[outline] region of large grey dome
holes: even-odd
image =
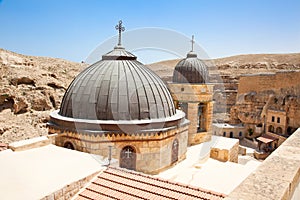
[[[110,52],[102,56],[102,60],[98,61],[87,68],[76,77],[70,85],[65,94],[60,108],[59,115],[66,117],[78,119],[101,120],[130,120],[157,119],[169,117],[173,116],[176,112],[172,98],[166,86],[160,78],[152,71],[136,60],[136,56],[128,52],[122,46],[117,46]]]
[[[208,77],[209,75],[208,70],[206,65],[201,59],[197,58],[197,54],[196,53],[192,51],[188,53],[186,58],[181,60],[176,66],[173,73],[173,82],[176,83],[194,83],[198,84],[207,83],[208,81]]]

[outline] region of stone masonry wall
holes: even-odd
[[[213,113],[213,109],[214,105],[213,100],[213,89],[214,85],[210,84],[187,84],[173,83],[169,83],[168,86],[171,92],[172,97],[176,104],[179,102],[183,102],[188,104],[187,115],[188,120],[189,119],[190,123],[188,133],[189,134],[188,139],[188,145],[193,145],[202,143],[211,140],[211,134],[212,126],[211,128]],[[198,132],[198,126],[197,128],[198,120],[198,107],[199,103],[203,103],[205,105],[203,113],[204,115],[205,121],[204,123],[205,131],[201,132]]]
[[[58,146],[63,146],[67,142],[72,143],[76,150],[108,157],[109,153],[109,146],[112,146],[112,158],[119,160],[121,151],[124,147],[130,145],[136,150],[136,170],[151,174],[157,173],[171,165],[171,153],[173,141],[177,139],[179,143],[178,159],[181,160],[185,158],[185,154],[187,150],[188,124],[181,127],[172,129],[164,132],[156,133],[128,134],[90,134],[78,133],[67,131],[59,132],[61,131],[49,128],[49,132],[57,135],[55,139],[55,144]]]
[[[43,200],[68,200],[72,198],[75,194],[95,177],[100,172],[97,172],[90,175],[79,180],[69,184],[58,190],[40,199]]]
[[[212,158],[223,162],[227,162],[228,161],[237,163],[238,162],[239,146],[239,142],[240,141],[236,140],[236,143],[232,146],[229,148],[219,148],[218,145],[211,148],[210,153],[210,158]]]
[[[299,189],[300,173],[300,127],[296,132],[295,132],[278,148],[251,174],[232,192],[229,195],[225,200],[233,200],[237,199],[250,200],[257,199],[264,200],[277,199],[275,200],[284,199],[288,200],[291,199],[295,199],[300,196],[298,187]]]
[[[256,92],[259,92],[272,89],[273,90],[279,90],[282,88],[289,88],[293,87],[296,83],[300,83],[300,71],[291,71],[287,72],[281,72],[265,74],[252,75],[248,75],[240,76],[239,82],[238,93],[239,94],[247,93],[252,91]]]
[[[269,117],[268,110],[282,111],[286,112],[286,131],[289,135],[296,130],[300,125],[300,108],[299,110],[300,102],[300,71],[290,71],[288,72],[281,72],[265,74],[245,75],[241,76],[237,95],[236,104],[231,108],[230,115],[230,123],[235,124],[243,123],[247,129],[254,129],[255,126],[266,124],[266,117]]]

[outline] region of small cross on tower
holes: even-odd
[[[193,52],[194,48],[194,43],[195,43],[194,39],[194,35],[192,35],[192,41],[191,39],[192,47],[191,51]]]
[[[121,32],[124,32],[125,31],[125,27],[122,26],[122,20],[120,20],[118,24],[118,25],[115,26],[116,30],[118,30],[119,34],[118,46],[121,46]]]

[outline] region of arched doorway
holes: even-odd
[[[179,148],[179,144],[177,139],[176,138],[173,142],[172,146],[171,159],[171,163],[177,162],[178,160],[178,154]]]
[[[282,128],[281,127],[277,127],[276,130],[277,135],[278,134],[282,134],[283,132]]]
[[[136,152],[134,148],[130,146],[126,146],[121,150],[120,157],[120,167],[132,170],[136,170]]]
[[[268,129],[268,131],[273,133],[274,131],[274,126],[272,125],[270,125]]]
[[[290,135],[294,132],[293,128],[289,126],[287,129],[287,134]]]
[[[75,149],[73,144],[70,142],[65,142],[64,144],[64,148],[70,149],[73,150]]]

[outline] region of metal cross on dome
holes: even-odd
[[[194,49],[194,43],[195,43],[194,39],[194,35],[192,35],[192,41],[191,39],[192,47],[191,51],[195,50]]]
[[[121,46],[121,32],[125,31],[125,27],[122,26],[122,20],[119,20],[118,26],[117,24],[115,27],[117,31],[118,29],[119,35],[118,46]]]

